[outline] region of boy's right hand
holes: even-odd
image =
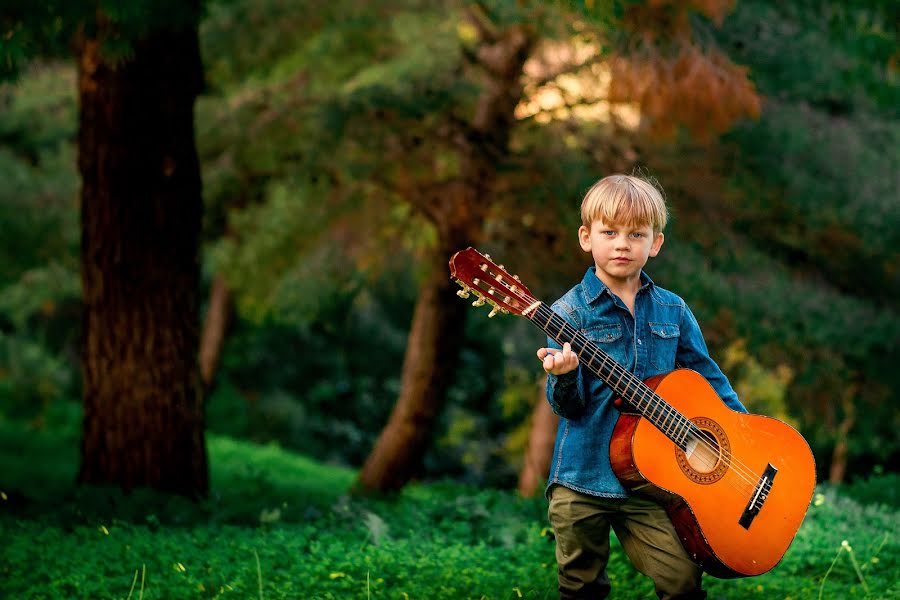
[[[537,357],[542,361],[544,370],[549,374],[556,375],[562,375],[576,369],[578,365],[578,356],[571,350],[571,346],[568,342],[563,345],[563,350],[552,348],[540,348],[537,352]]]

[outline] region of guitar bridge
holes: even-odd
[[[772,487],[772,483],[777,472],[776,468],[769,463],[764,470],[758,481],[751,499],[745,508],[739,520],[739,524],[746,529],[748,529],[765,502]]]

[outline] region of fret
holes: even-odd
[[[653,411],[649,411],[648,410],[649,414],[648,419],[655,424],[658,428],[657,422],[658,424],[658,413],[662,408],[662,402],[654,402],[654,406],[652,407]]]
[[[626,372],[625,383],[625,388],[620,385],[617,387],[619,388],[614,391],[618,392],[621,397],[626,400],[631,400],[631,378],[626,375],[628,375]]]
[[[614,384],[611,383],[611,378],[615,371],[615,362],[601,352],[600,356],[601,360],[601,365],[605,370],[604,376],[600,377],[615,391],[617,391],[618,381]],[[600,375],[599,371],[597,375]]]
[[[596,357],[595,353],[592,352],[585,365],[589,370],[596,372],[599,368],[599,367],[595,369],[594,364],[593,366],[593,361]]]
[[[638,404],[638,408],[643,412],[646,408],[645,404],[646,405],[649,404],[651,397],[646,394],[641,394],[640,399],[640,404]]]
[[[667,432],[669,420],[671,416],[671,412],[665,410],[665,406],[663,406],[662,409],[659,424],[660,422],[660,429],[665,433]]]
[[[665,413],[662,423],[663,427],[663,432],[669,435],[673,424],[673,418],[674,416],[673,411],[670,410]]]
[[[638,407],[638,403],[634,400],[644,395],[644,390],[646,390],[646,386],[629,372],[624,370],[625,372],[625,378],[627,379],[626,388],[631,398],[631,402],[633,406]],[[633,385],[635,389],[631,391]]]
[[[566,324],[566,322],[560,317],[556,316],[552,318],[557,318],[560,323],[559,328],[555,337],[559,342],[559,336],[562,332]]]
[[[619,371],[619,376],[614,386],[614,389],[618,387],[620,384],[622,379],[626,372],[625,370],[620,368]],[[613,369],[614,373],[615,369]]]
[[[681,425],[681,429],[682,427],[681,436],[677,443],[684,450],[686,443],[686,439],[690,428],[689,423],[685,418]]]

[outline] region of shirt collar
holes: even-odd
[[[589,267],[586,272],[582,281],[582,290],[585,302],[589,304],[594,302],[602,295],[606,292],[612,295],[607,285],[601,279],[596,276],[595,267]],[[641,281],[641,289],[651,288],[655,285],[652,280],[645,272],[641,271],[640,277]]]

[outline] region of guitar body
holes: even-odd
[[[815,464],[809,446],[795,429],[774,418],[735,412],[724,404],[706,380],[696,372],[683,369],[649,379],[645,384],[702,431],[704,440],[688,440],[686,452],[642,416],[625,412],[620,416],[613,434],[610,451],[613,470],[627,489],[656,498],[664,505],[689,555],[711,575],[724,578],[751,576],[766,572],[777,564],[787,550],[805,515],[815,487]]]

